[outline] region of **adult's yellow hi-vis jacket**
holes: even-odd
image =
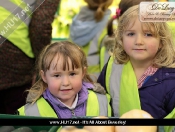
[[[175,79],[175,69],[173,68],[159,68],[154,75],[153,75],[146,79],[141,88],[138,89],[136,76],[135,75],[133,68],[130,62],[130,61],[125,64],[117,64],[114,59],[115,58],[111,57],[108,62],[105,66],[98,79],[98,83],[99,83],[104,87],[105,87],[107,91],[110,95],[112,100],[111,99],[113,111],[115,117],[119,117],[123,114],[133,109],[141,109],[146,111],[152,115],[154,119],[175,118],[175,89],[174,81]],[[168,126],[164,127],[164,128],[166,132],[171,132],[172,128],[172,127]]]
[[[28,57],[33,58],[34,58],[34,54],[33,54],[30,42],[29,35],[28,27],[30,22],[32,13],[35,7],[35,0],[1,0],[0,3],[0,12],[4,12],[3,13],[0,18],[0,33],[1,37],[0,38],[0,43],[2,43],[7,39],[16,46],[24,52]]]
[[[172,33],[172,36],[175,43],[175,22],[167,22],[167,24],[168,24],[170,29]]]
[[[92,90],[88,90],[89,93],[88,96],[87,102],[84,103],[88,104],[86,106],[86,115],[83,116],[111,116],[111,108],[109,104],[109,95],[104,95],[97,93],[93,92]],[[42,97],[41,98],[37,100],[34,104],[27,104],[18,109],[19,115],[32,116],[48,117],[52,117],[59,118],[53,109],[47,101]],[[72,117],[77,116],[79,115],[76,115],[72,114]],[[74,112],[74,110],[70,110],[72,111],[73,114]],[[82,106],[83,108],[83,105]]]

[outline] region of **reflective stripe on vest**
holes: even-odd
[[[175,132],[175,126],[172,130],[172,132]]]
[[[102,116],[108,116],[108,101],[106,96],[105,95],[106,98],[104,98],[104,95],[96,93],[96,94],[98,98],[99,108],[100,110],[99,115]],[[100,103],[99,104],[99,102],[100,102]]]
[[[27,104],[25,105],[25,109],[24,110],[25,110],[25,115],[28,115],[28,116],[40,116],[39,110],[38,110],[37,103],[34,103],[33,105]],[[31,107],[30,109],[29,107]],[[32,111],[29,111],[32,110]],[[28,108],[29,108],[29,109]]]
[[[7,39],[16,46],[20,49],[28,56],[31,58],[34,58],[34,56],[30,42],[29,35],[28,26],[31,20],[31,15],[34,9],[35,3],[36,0],[24,0],[26,1],[18,0],[1,0],[0,3],[0,12],[2,13],[0,19],[0,35],[4,36],[2,37],[0,37],[0,44],[1,44]]]
[[[88,72],[92,74],[96,75],[96,77],[98,77],[100,73],[101,69],[100,71],[100,52],[101,48],[100,47],[101,41],[104,37],[106,33],[106,29],[105,28],[101,30],[103,31],[98,32],[98,33],[88,45],[82,47],[87,56],[88,68]]]
[[[10,0],[1,0],[0,5],[0,6],[4,8],[14,15],[16,16],[27,25],[29,25],[31,19],[30,14],[31,16],[32,11],[34,8],[34,6],[35,0],[30,0],[28,3],[28,0],[25,4],[25,1],[21,1],[20,5],[19,6],[15,4],[14,3],[9,1]],[[11,16],[12,15],[8,16],[11,17]],[[24,8],[21,8],[22,7]]]
[[[113,110],[115,118],[116,117],[120,117],[119,115],[119,111],[117,111],[120,109],[118,109],[119,107],[120,86],[121,77],[123,66],[124,65],[121,65],[113,63],[114,62],[114,58],[112,57],[110,57],[110,59],[108,63],[106,74],[106,84],[107,92],[111,94],[110,95],[112,99],[112,106],[113,108],[117,108],[118,110],[117,110]]]
[[[106,95],[102,95],[94,92],[90,90],[88,90],[89,93],[87,103],[86,112],[86,116],[108,116],[108,100]],[[37,102],[32,105],[33,104],[27,104],[19,109],[20,115],[33,116],[38,116],[53,117],[57,117],[56,113],[54,111],[52,108],[42,96]],[[43,107],[44,105],[44,109],[43,111]],[[49,114],[48,112],[49,110]]]
[[[90,90],[88,90],[89,94],[87,102],[87,109],[86,116],[98,116],[96,115],[104,116],[108,116],[108,100],[106,96],[101,94],[96,93]],[[93,107],[95,106],[99,106],[99,107]],[[94,112],[96,111],[99,111],[95,113]],[[94,101],[97,100],[99,101]],[[98,108],[98,110],[96,109]]]

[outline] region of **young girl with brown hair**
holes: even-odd
[[[108,95],[104,95],[97,93],[95,93],[92,89],[96,86],[91,79],[88,74],[86,70],[88,66],[87,63],[86,57],[83,51],[76,45],[68,41],[61,41],[49,45],[44,48],[41,54],[37,64],[39,79],[32,87],[29,91],[29,94],[27,100],[27,104],[19,109],[19,115],[36,116],[51,117],[64,118],[68,118],[84,116],[111,116],[111,110],[108,101]]]

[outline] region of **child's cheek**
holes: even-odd
[[[81,90],[82,86],[82,81],[75,81],[72,85],[74,89],[78,90],[77,91]]]
[[[47,86],[51,89],[59,89],[60,87],[61,86],[57,84],[59,83],[53,83],[55,82],[51,83]]]
[[[151,44],[151,45],[148,46],[149,52],[153,54],[156,54],[158,50],[159,47],[157,46],[155,46]]]
[[[123,47],[125,52],[129,55],[132,49],[130,45],[124,45]]]

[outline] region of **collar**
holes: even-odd
[[[75,108],[77,106],[78,98],[78,94],[77,94],[73,103],[71,107],[68,106],[61,101],[62,100],[57,99],[59,102],[60,100],[60,104],[61,103],[65,106],[71,110]]]
[[[145,82],[141,88],[146,87],[157,84],[157,83],[161,83],[163,81],[168,79],[171,80],[175,80],[175,68],[171,68],[161,67],[163,68],[159,68],[154,74],[154,75],[151,76],[147,82]]]
[[[138,81],[137,80],[138,88],[140,88],[142,86],[145,80],[148,76],[152,76],[158,69],[158,68],[151,66],[150,65],[147,69]]]
[[[86,102],[86,101],[88,97],[88,89],[91,89],[91,86],[94,86],[90,83],[83,82],[82,87],[82,88],[78,93],[76,96],[77,98],[77,102],[73,102],[78,106],[82,104],[82,103]],[[47,90],[43,93],[43,97],[48,100],[51,104],[54,104],[58,106],[64,108],[68,106],[65,106],[62,102],[58,101],[58,98],[57,98],[52,95],[48,89],[45,89]]]

